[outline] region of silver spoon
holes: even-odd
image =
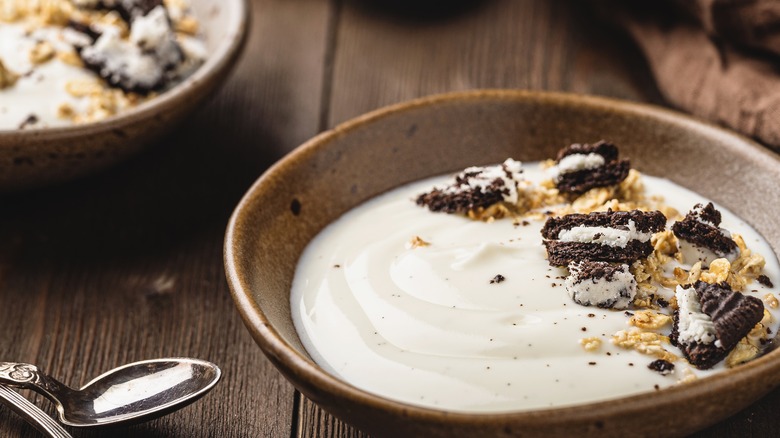
[[[184,358],[168,358],[136,362],[113,369],[92,380],[79,390],[75,390],[46,375],[33,365],[21,363],[0,362],[0,384],[33,390],[49,398],[56,406],[60,422],[72,427],[90,427],[138,422],[164,415],[193,402],[210,390],[220,379],[222,371],[214,364],[206,361]]]

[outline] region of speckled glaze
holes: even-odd
[[[569,143],[607,139],[616,143],[639,171],[668,178],[714,200],[745,219],[767,238],[776,254],[780,244],[780,224],[775,219],[780,213],[776,183],[780,178],[780,159],[747,139],[722,129],[661,108],[594,97],[506,90],[487,90],[434,96],[387,108],[356,118],[314,138],[268,170],[245,195],[230,220],[225,241],[225,268],[234,299],[249,331],[271,361],[302,393],[338,417],[375,436],[419,436],[452,437],[491,436],[556,437],[683,436],[738,411],[780,384],[780,352],[776,351],[736,369],[686,385],[643,395],[572,407],[500,414],[464,414],[414,407],[369,394],[331,376],[313,363],[303,348],[291,321],[289,292],[297,260],[310,238],[341,214],[369,198],[404,183],[470,166],[499,162],[509,157],[525,161],[545,159]]]
[[[194,110],[223,82],[240,55],[247,33],[250,17],[248,0],[191,0],[192,7],[206,34],[209,58],[193,75],[167,92],[115,117],[91,124],[35,130],[0,130],[0,193],[32,188],[73,179],[107,167],[137,152],[168,131]]]

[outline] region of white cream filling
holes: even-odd
[[[556,165],[549,168],[548,173],[550,177],[557,181],[561,175],[578,171],[597,168],[602,166],[606,163],[604,157],[595,153],[590,153],[588,154],[574,154],[563,157]]]
[[[142,16],[135,19],[132,24],[130,35],[130,40],[137,45],[143,48],[150,49],[156,48],[163,43],[165,39],[169,38],[171,34],[171,29],[168,20],[165,8],[162,6],[158,6],[150,11],[146,16]]]
[[[627,226],[627,230],[605,227],[577,226],[559,232],[558,239],[563,242],[596,243],[613,247],[625,248],[629,241],[636,240],[643,242],[649,241],[653,234],[649,232],[641,232],[637,231],[634,220],[629,220]]]
[[[151,10],[147,15],[136,18],[133,22],[131,27],[130,40],[143,50],[154,52],[160,64],[164,66],[173,66],[177,64],[181,61],[181,53],[176,44],[175,35],[171,27],[165,7],[161,5]]]
[[[631,303],[636,294],[636,281],[634,277],[629,271],[628,265],[622,264],[623,271],[613,273],[612,280],[608,282],[605,278],[580,280],[580,263],[574,262],[569,265],[570,274],[565,281],[565,287],[570,297],[579,304],[587,306],[592,305],[598,306],[613,301],[612,308],[617,309],[626,309]]]
[[[504,181],[504,186],[509,192],[503,195],[503,200],[508,203],[516,204],[519,198],[518,195],[517,184],[523,180],[522,171],[522,162],[511,159],[507,159],[502,165],[482,167],[470,167],[461,172],[458,176],[463,176],[470,173],[478,172],[478,174],[468,178],[468,187],[472,189],[480,188],[483,191],[491,185],[497,179]],[[463,190],[460,186],[453,185],[442,190],[446,193],[457,193]]]
[[[693,287],[685,288],[678,285],[675,292],[679,309],[678,336],[679,343],[688,344],[695,342],[705,344],[710,344],[717,340],[715,329],[710,317],[702,311],[700,302]]]
[[[150,87],[157,83],[163,74],[163,70],[154,57],[143,53],[140,47],[122,39],[119,30],[114,28],[105,30],[93,46],[84,47],[82,54],[86,60],[103,64],[103,74],[110,75],[114,81],[126,83],[129,88],[139,85],[146,87]]]

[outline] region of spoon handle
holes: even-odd
[[[12,387],[24,389],[31,389],[45,396],[53,401],[56,400],[55,394],[70,390],[59,382],[40,371],[35,365],[24,363],[4,362],[0,362],[0,384],[5,384]]]
[[[23,384],[36,381],[38,378],[38,370],[34,365],[22,363],[6,362],[0,362],[0,382],[11,385],[20,386]]]
[[[0,384],[0,400],[23,418],[41,432],[53,438],[73,438],[68,432],[38,407],[16,392]]]

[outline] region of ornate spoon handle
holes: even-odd
[[[34,365],[24,363],[4,362],[0,362],[0,384],[4,384],[12,387],[24,389],[31,389],[45,396],[54,402],[57,398],[52,394],[72,391],[69,388],[42,372]]]
[[[23,363],[5,362],[0,362],[0,382],[13,385],[19,387],[24,384],[37,381],[38,379],[38,369],[33,365]]]
[[[43,433],[53,438],[73,438],[67,431],[44,412],[35,405],[16,392],[0,384],[0,400],[37,429]]]

